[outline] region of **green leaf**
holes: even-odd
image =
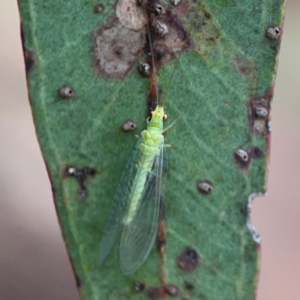
[[[154,52],[161,55],[158,73],[158,82],[169,118],[166,125],[181,115],[180,120],[168,130],[165,141],[173,146],[168,149],[169,163],[168,181],[164,201],[164,223],[160,223],[160,233],[165,235],[166,243],[165,253],[153,249],[145,264],[132,276],[126,277],[119,271],[117,246],[103,267],[97,267],[101,233],[109,207],[127,160],[136,141],[134,134],[145,128],[149,81],[137,72],[138,61],[147,60],[143,50],[146,43],[145,29],[133,32],[121,26],[115,15],[114,1],[105,1],[103,12],[95,12],[96,1],[55,1],[19,0],[29,94],[38,138],[50,176],[57,212],[82,298],[87,300],[104,299],[155,299],[166,294],[181,299],[230,299],[249,300],[254,298],[258,266],[259,237],[250,223],[251,202],[257,193],[264,193],[270,136],[268,121],[274,86],[276,58],[281,37],[284,0],[229,1],[225,0],[193,1],[182,0],[176,7],[165,1],[164,6],[170,14],[159,16],[170,28],[168,35],[154,40]],[[122,131],[121,126],[125,119],[132,119],[138,126],[138,130],[128,133]],[[133,288],[140,283],[140,292]]]

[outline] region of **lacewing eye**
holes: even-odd
[[[167,120],[167,114],[164,114],[163,116],[163,120]]]

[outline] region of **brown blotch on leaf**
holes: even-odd
[[[34,56],[33,51],[29,50],[25,47],[25,38],[22,26],[21,24],[21,37],[23,53],[24,56],[25,68],[27,74],[32,68],[34,64]]]
[[[176,16],[172,14],[170,10],[166,10],[166,13],[155,18],[152,23],[152,36],[154,56],[158,68],[176,57],[176,55],[187,49],[192,47],[192,43],[190,38],[188,34],[179,20]]]
[[[185,271],[190,272],[194,271],[197,267],[199,263],[199,256],[195,249],[190,248],[186,248],[177,258],[177,263],[180,269],[184,270]]]
[[[151,287],[147,289],[147,296],[150,298],[148,299],[155,300],[160,298],[162,293],[161,294],[161,289],[158,287]]]
[[[81,281],[78,275],[75,273],[75,277],[77,289],[78,288],[82,287],[81,286]]]
[[[97,73],[100,73],[109,78],[124,78],[136,60],[138,59],[142,52],[146,41],[146,37],[145,30],[135,31],[129,29],[123,26],[118,19],[115,18],[109,23],[103,26],[98,27],[94,29],[93,33],[95,53],[94,55],[95,59],[95,68]]]
[[[262,96],[252,96],[250,100],[250,105],[249,114],[250,124],[253,132],[256,133],[263,135],[267,134],[269,131],[269,119],[270,103],[272,98],[272,94],[268,95]]]
[[[176,285],[172,284],[168,284],[165,286],[165,290],[168,295],[172,297],[176,297],[179,296],[179,289]]]
[[[243,76],[250,77],[250,80],[254,80],[255,72],[254,64],[253,60],[251,60],[241,55],[237,55],[234,59],[233,63],[236,68]]]
[[[191,28],[190,31],[191,37],[193,40],[194,48],[200,56],[206,56],[213,51],[218,47],[218,43],[222,35],[220,29],[213,20],[213,14],[209,12],[207,8],[203,3],[203,1],[188,1],[190,6],[187,13],[186,18],[185,24],[186,28]]]
[[[95,5],[94,8],[94,12],[97,13],[102,13],[103,12],[105,7],[104,4],[100,3],[99,3]]]

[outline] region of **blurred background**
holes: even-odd
[[[17,1],[1,0],[0,21],[0,157],[0,300],[38,299],[49,300],[79,300],[74,278],[59,228],[53,203],[49,181],[36,138],[27,93],[21,45]],[[300,0],[290,0],[287,7],[274,99],[272,107],[272,129],[271,158],[267,197],[257,198],[254,202],[252,219],[254,224],[263,237],[261,269],[257,300],[300,300],[300,294],[300,159],[300,90]]]

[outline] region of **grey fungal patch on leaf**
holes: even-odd
[[[281,32],[281,31],[279,27],[269,27],[266,32],[266,34],[267,38],[268,38],[272,40],[278,40],[280,38]]]
[[[118,0],[116,8],[116,14],[122,25],[131,30],[139,30],[143,28],[146,24],[148,21],[148,17],[146,11],[143,7],[138,5],[138,1],[136,0]]]
[[[100,73],[109,78],[124,78],[136,60],[138,59],[142,52],[146,41],[146,37],[145,30],[136,31],[130,30],[121,24],[118,19],[114,19],[108,24],[95,28],[93,33],[95,52],[95,68],[98,74]]]
[[[257,197],[261,197],[266,195],[266,194],[259,192],[257,193],[253,193],[249,195],[248,199],[247,210],[247,214],[246,223],[247,227],[251,233],[252,235],[253,240],[257,243],[260,244],[262,239],[261,236],[254,226],[251,221],[251,213],[253,200]]]
[[[149,77],[151,73],[151,69],[149,64],[148,63],[140,62],[139,63],[138,69],[140,74],[145,77]]]
[[[200,193],[201,192],[203,194],[211,194],[213,190],[213,184],[208,180],[202,180],[197,183],[197,187]]]
[[[134,131],[137,127],[136,123],[132,120],[128,119],[124,121],[121,127],[123,132],[129,132]]]
[[[104,4],[100,3],[99,3],[95,5],[94,8],[94,12],[97,13],[102,13],[103,12],[105,7],[104,8]]]
[[[177,257],[177,263],[180,269],[184,270],[185,271],[190,272],[194,271],[197,267],[199,263],[199,256],[196,250],[193,249],[188,247]]]
[[[73,98],[75,93],[74,94],[74,90],[71,86],[65,85],[60,88],[59,87],[58,94],[59,96],[64,99],[69,99]]]
[[[176,285],[172,284],[167,284],[165,287],[166,292],[169,296],[174,297],[178,297],[179,295],[179,289]]]
[[[64,178],[68,177],[72,177],[76,179],[79,185],[78,194],[80,200],[84,200],[87,196],[88,194],[86,186],[86,181],[91,177],[95,176],[96,172],[97,172],[95,168],[84,167],[81,169],[71,166],[67,166],[63,171],[63,176]]]

